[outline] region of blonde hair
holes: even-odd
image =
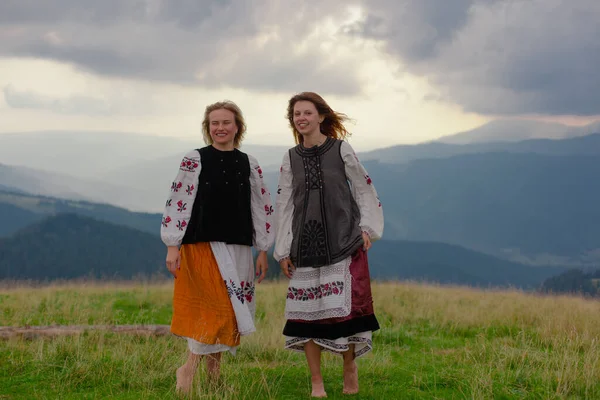
[[[234,102],[227,100],[218,102],[208,105],[205,110],[202,125],[203,136],[204,140],[207,145],[212,145],[213,141],[210,132],[210,124],[209,117],[210,113],[216,110],[223,109],[230,111],[234,114],[235,123],[238,131],[234,139],[234,147],[239,148],[246,132],[246,124],[241,109]]]

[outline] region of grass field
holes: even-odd
[[[331,355],[324,356],[324,379],[329,398],[378,399],[600,399],[600,302],[568,297],[544,297],[512,291],[491,291],[401,283],[378,283],[373,285],[376,311],[382,329],[374,334],[374,351],[358,361],[361,391],[357,396],[342,396],[341,360]],[[138,337],[102,332],[89,332],[82,335],[28,340],[15,338],[0,342],[0,399],[81,399],[104,398],[127,399],[156,399],[175,398],[175,370],[183,361],[186,348],[183,340],[173,337]],[[34,288],[26,286],[0,289],[0,326],[100,324],[170,324],[172,287],[170,283],[138,284],[79,283]],[[224,384],[211,392],[204,385],[202,372],[195,382],[194,399],[300,399],[310,397],[310,379],[303,355],[282,350],[282,336],[285,284],[270,283],[258,285],[257,333],[244,338],[237,357],[225,356],[223,367]]]

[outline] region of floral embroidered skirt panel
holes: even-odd
[[[219,266],[209,243],[184,244],[180,249],[181,259],[180,268],[174,281],[173,312],[171,327],[171,333],[188,339],[188,346],[190,351],[196,354],[209,354],[224,351],[229,351],[235,354],[235,349],[240,343],[240,336],[234,310],[225,283],[219,270]]]
[[[283,333],[286,337],[285,348],[303,352],[305,343],[311,340],[327,351],[338,353],[347,351],[350,345],[355,344],[355,357],[360,357],[372,349],[372,332],[380,328],[374,312],[369,273],[367,253],[361,248],[351,256],[339,263],[318,268],[297,268],[290,282],[286,302],[286,323]]]

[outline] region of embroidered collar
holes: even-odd
[[[315,146],[308,148],[304,146],[300,142],[295,148],[296,153],[301,156],[304,157],[320,156],[327,152],[334,144],[336,140],[328,136],[324,142],[319,146]]]

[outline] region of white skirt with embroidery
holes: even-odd
[[[345,317],[351,313],[352,277],[350,273],[351,256],[339,262],[322,268],[297,268],[294,272],[289,284],[288,295],[286,301],[285,315],[286,319],[297,319],[314,322],[323,319]],[[340,354],[349,350],[350,345],[354,345],[355,357],[360,357],[372,350],[372,331],[367,331],[354,334],[353,336],[329,339],[285,336],[285,348],[303,353],[305,344],[311,340],[318,345],[325,351]],[[341,287],[345,288],[339,293]]]

